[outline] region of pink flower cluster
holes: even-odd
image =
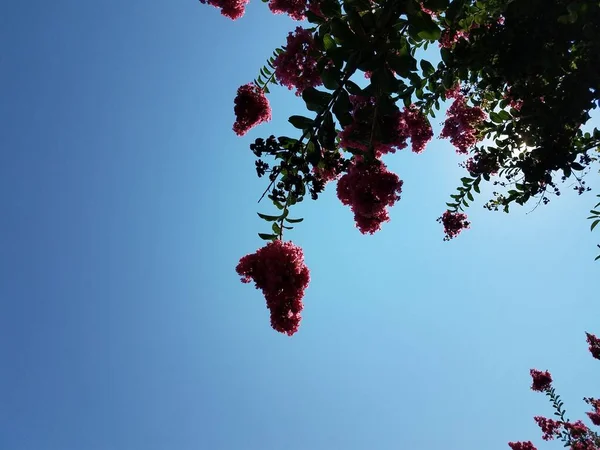
[[[525,441],[527,442],[510,442],[508,443],[509,447],[513,450],[537,450],[537,448],[529,441]]]
[[[338,179],[343,170],[343,158],[339,150],[331,152],[323,152],[322,155],[321,161],[318,166],[313,166],[313,174],[325,183]]]
[[[247,283],[254,281],[256,288],[263,291],[271,317],[271,325],[276,331],[292,335],[298,331],[303,307],[302,298],[310,280],[309,270],[304,263],[304,257],[302,249],[290,242],[276,240],[269,243],[255,253],[247,255],[241,258],[236,268],[236,272],[242,277],[242,282]]]
[[[375,156],[379,157],[386,153],[395,153],[396,149],[402,149],[407,146],[408,128],[399,110],[389,114],[383,114],[379,111],[376,112],[375,97],[351,96],[352,110],[353,123],[345,127],[339,135],[341,148],[351,148],[368,152],[372,140]],[[377,117],[377,131],[373,126],[374,117]]]
[[[287,43],[285,51],[277,56],[273,64],[275,68],[275,76],[278,82],[290,89],[296,88],[296,95],[300,96],[304,89],[323,84],[317,66],[317,60],[319,56],[319,52],[316,47],[312,33],[304,28],[297,27],[294,33],[290,32],[287,38]]]
[[[560,431],[562,427],[562,422],[550,419],[540,416],[535,416],[534,419],[535,421],[541,429],[543,433],[542,440],[551,440],[556,437],[560,437]]]
[[[600,339],[595,336],[595,335],[588,333],[586,333],[587,341],[589,345],[589,350],[593,357],[600,360]]]
[[[468,33],[464,31],[458,30],[452,30],[446,29],[442,31],[439,43],[439,47],[443,48],[450,49],[461,39],[468,39]]]
[[[270,0],[268,4],[269,9],[275,14],[281,14],[285,13],[289,15],[292,19],[300,21],[305,19],[305,13],[307,9],[307,0]]]
[[[360,232],[364,234],[373,234],[380,229],[383,222],[389,221],[387,207],[392,207],[400,198],[401,189],[403,183],[397,175],[387,170],[386,165],[377,160],[370,164],[358,159],[353,162],[347,171],[337,183],[337,195],[343,204],[349,206],[354,214],[355,223]]]
[[[234,111],[236,118],[233,128],[234,132],[239,136],[243,136],[248,131],[255,126],[263,122],[271,120],[271,109],[270,104],[262,89],[251,83],[249,83],[240,87],[237,92],[237,95],[234,101]]]
[[[600,426],[600,400],[592,398],[588,399],[586,399],[586,403],[587,402],[594,408],[594,412],[588,412],[586,413],[594,425]]]
[[[410,135],[412,151],[417,154],[422,152],[425,148],[426,144],[433,138],[433,132],[431,126],[428,120],[415,105],[409,105],[411,106],[405,109],[402,114],[402,118],[406,124],[409,136]]]
[[[467,215],[463,213],[456,212],[452,212],[448,210],[437,220],[443,224],[445,236],[444,240],[449,240],[459,235],[463,229],[467,229],[470,228],[470,222],[467,221]]]
[[[535,369],[531,369],[530,374],[532,378],[532,384],[531,389],[535,391],[542,392],[546,391],[546,390],[551,388],[552,379],[551,374],[547,371],[542,371]]]
[[[221,9],[221,14],[233,20],[239,19],[244,15],[245,11],[245,7],[249,0],[200,0],[200,3],[207,4]]]
[[[447,116],[441,134],[441,138],[449,138],[459,154],[467,154],[469,148],[479,141],[477,134],[477,127],[482,123],[485,118],[485,114],[480,107],[469,107],[464,96],[456,94],[454,102],[447,111]]]

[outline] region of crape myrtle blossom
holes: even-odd
[[[241,276],[242,282],[247,283],[254,282],[257,289],[261,289],[265,297],[268,309],[270,310],[271,326],[278,332],[285,333],[290,336],[297,332],[300,324],[304,292],[310,282],[310,272],[304,261],[304,255],[302,249],[291,242],[284,242],[280,240],[275,240],[253,253],[241,258],[236,268],[236,272]]]

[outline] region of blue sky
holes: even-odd
[[[301,102],[285,89],[274,89],[270,98],[275,119],[239,139],[232,133],[234,90],[254,78],[259,67],[296,23],[269,13],[266,5],[253,0],[242,20],[232,22],[198,2],[38,0],[5,4],[0,19],[0,121],[0,240],[0,448],[8,450],[147,450],[230,449],[234,450],[505,449],[507,440],[541,440],[532,415],[552,415],[546,399],[529,391],[529,367],[551,369],[572,419],[583,416],[582,396],[598,396],[598,364],[587,354],[584,331],[600,332],[596,281],[600,263],[593,264],[599,235],[591,233],[585,218],[596,197],[569,192],[529,215],[530,206],[507,215],[485,211],[483,194],[469,213],[473,228],[448,244],[436,220],[463,173],[449,143],[435,139],[422,156],[404,152],[386,161],[404,180],[403,198],[391,211],[392,220],[375,236],[362,236],[354,227],[350,210],[339,203],[331,185],[320,201],[301,204],[296,213],[307,218],[287,237],[303,247],[312,275],[300,332],[291,338],[272,331],[261,292],[241,283],[233,270],[239,258],[263,245],[255,233],[265,228],[255,212],[272,213],[268,204],[255,204],[265,184],[255,176],[249,145],[256,137],[294,133],[286,117],[303,111]]]

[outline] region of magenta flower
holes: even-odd
[[[403,183],[396,174],[390,172],[382,162],[377,161],[373,164],[368,164],[362,161],[354,161],[344,176],[337,183],[337,194],[342,203],[350,207],[354,215],[356,226],[362,234],[373,234],[380,229],[383,222],[389,221],[389,216],[386,208],[394,205],[400,198],[401,189]]]
[[[527,442],[510,442],[508,443],[509,447],[513,450],[537,450],[535,446],[529,441],[525,441]]]
[[[296,88],[296,95],[299,97],[306,88],[321,85],[322,83],[321,77],[317,68],[317,63],[320,53],[315,44],[313,36],[311,32],[300,27],[297,27],[294,33],[290,32],[287,38],[287,44],[284,52],[279,54],[275,59],[273,64],[275,68],[275,76],[278,82],[290,89]]]
[[[587,341],[589,345],[589,350],[593,357],[600,360],[600,339],[598,338],[594,335],[586,332]]]
[[[270,0],[268,4],[269,9],[275,14],[281,14],[285,13],[289,15],[292,19],[300,21],[305,19],[305,13],[307,9],[307,0]]]
[[[485,114],[480,107],[468,107],[466,100],[462,95],[455,95],[455,100],[448,110],[446,119],[441,134],[441,138],[449,138],[459,154],[467,154],[469,149],[479,141],[477,134],[477,127],[482,123],[485,118]]]
[[[411,140],[412,151],[417,154],[422,152],[425,148],[426,144],[433,138],[433,132],[431,126],[428,120],[415,105],[411,105],[403,110],[402,117],[406,124]]]
[[[200,0],[200,3],[207,3],[210,5],[221,9],[221,14],[233,20],[239,19],[244,15],[245,11],[245,7],[249,0]]]
[[[535,369],[531,369],[530,372],[533,381],[532,384],[531,389],[539,392],[543,392],[551,387],[552,379],[551,374],[547,371],[543,372]]]
[[[254,281],[256,288],[263,291],[271,317],[271,325],[276,331],[292,335],[298,331],[303,307],[302,298],[310,280],[310,271],[304,263],[304,257],[302,249],[290,242],[275,240],[255,252],[241,258],[236,268],[236,272],[242,277],[242,282],[247,283]]]
[[[376,106],[374,97],[351,96],[352,109],[351,113],[353,120],[351,124],[345,127],[339,135],[341,148],[350,148],[367,152],[373,146],[375,157],[379,157],[387,153],[393,153],[407,146],[406,140],[409,136],[408,126],[399,110],[384,115],[380,111],[375,115]],[[377,123],[373,126],[374,117],[377,117]]]
[[[541,429],[543,433],[542,439],[547,440],[551,440],[556,437],[560,437],[560,429],[563,427],[561,422],[550,419],[541,416],[537,416],[533,418]]]
[[[452,212],[448,210],[437,220],[443,224],[445,236],[444,240],[449,240],[457,236],[461,233],[463,229],[467,229],[470,228],[470,222],[467,221],[467,215],[463,213],[456,212]]]
[[[262,89],[251,83],[239,87],[237,95],[234,101],[235,104],[234,109],[236,120],[233,126],[233,130],[237,135],[242,136],[255,126],[263,122],[271,120],[271,109],[270,104]]]

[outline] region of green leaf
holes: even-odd
[[[460,179],[462,180],[460,181],[464,184],[462,185],[469,185],[473,180],[472,178],[464,177]]]
[[[281,229],[278,223],[274,222],[276,223],[273,223],[272,228],[273,232],[277,235],[279,235],[281,231]]]
[[[478,183],[477,183],[473,185],[473,188],[476,193],[480,193],[480,188]]]
[[[509,120],[511,119],[511,115],[506,111],[504,110],[502,110],[498,112],[498,116],[503,120]]]
[[[273,216],[259,213],[257,213],[259,217],[267,221],[275,221],[279,219],[281,217],[277,216]]]
[[[345,21],[337,17],[336,17],[331,20],[331,27],[333,35],[340,40],[343,44],[347,44],[351,46],[356,42],[356,37],[348,25]]]
[[[291,223],[299,223],[303,221],[305,219],[301,218],[295,219],[286,218],[285,221]]]
[[[314,120],[306,117],[297,115],[292,115],[288,120],[294,127],[303,130],[312,128],[313,124],[314,124]]]
[[[591,231],[593,231],[596,226],[597,226],[599,222],[600,224],[600,219],[596,220],[591,224]]]
[[[470,191],[467,193],[467,197],[470,201],[474,201],[474,198],[471,192]]]
[[[407,52],[401,53],[400,54],[392,53],[389,54],[386,59],[388,64],[390,68],[403,77],[407,77],[411,71],[415,71],[417,67],[417,62],[415,58]]]
[[[343,88],[339,94],[333,106],[333,112],[342,127],[349,125],[354,121],[350,113],[351,108],[351,104],[348,93]]]
[[[268,241],[274,241],[276,238],[277,240],[277,235],[273,234],[258,233],[258,236],[262,239]]]
[[[325,111],[329,102],[331,99],[332,95],[326,92],[320,91],[312,87],[310,87],[305,89],[302,93],[302,97],[305,102],[308,109],[315,112],[319,113]]]
[[[362,89],[355,83],[353,81],[347,80],[345,84],[345,86],[348,92],[353,95],[359,95],[362,93]]]
[[[321,11],[325,16],[329,18],[338,17],[341,15],[341,8],[339,2],[336,0],[320,0],[319,4]]]
[[[431,76],[435,71],[435,67],[428,61],[423,59],[420,63],[420,66],[424,76],[427,77]]]
[[[325,34],[323,38],[323,44],[326,51],[328,51],[336,48],[338,46],[337,45],[334,40],[329,34]]]
[[[493,111],[492,110],[489,114],[491,120],[496,123],[502,123],[503,121],[499,114]]]

